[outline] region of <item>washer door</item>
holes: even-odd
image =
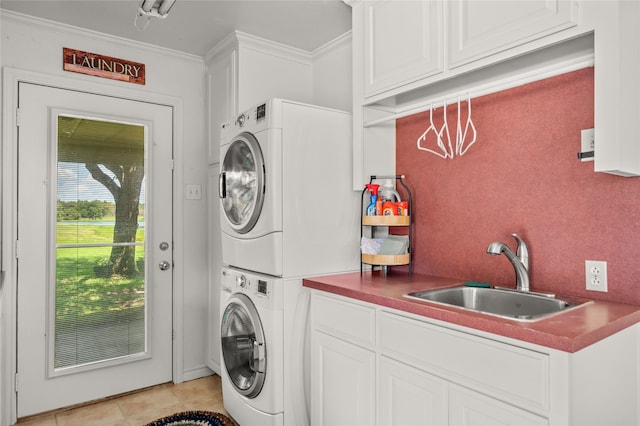
[[[231,227],[239,234],[244,234],[250,231],[255,225],[260,215],[264,199],[265,185],[265,171],[263,155],[258,142],[252,133],[244,132],[235,137],[226,153],[221,167],[220,182],[220,196],[225,216]]]
[[[224,364],[229,377],[237,391],[248,398],[254,398],[259,394],[264,384],[267,363],[266,352],[266,345],[262,325],[257,311],[253,303],[246,295],[239,293],[231,297],[223,314],[221,328],[222,352]]]

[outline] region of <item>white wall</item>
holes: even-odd
[[[345,111],[352,111],[353,96],[352,89],[352,47],[351,32],[348,32],[312,52],[313,94],[313,104]]]
[[[312,66],[309,53],[299,49],[294,48],[240,32],[236,32],[239,42],[238,52],[239,58],[238,73],[238,112],[242,112],[272,97],[277,97],[307,103],[313,103],[312,92]]]
[[[174,375],[176,381],[187,380],[210,374],[205,362],[206,344],[206,303],[207,262],[206,255],[206,197],[200,200],[184,200],[184,184],[207,185],[205,129],[205,95],[204,64],[202,58],[85,31],[2,11],[0,17],[0,66],[39,73],[77,82],[82,85],[94,84],[102,90],[111,88],[115,91],[131,90],[145,96],[175,98],[181,106],[174,122],[178,131],[175,146],[176,173],[175,178],[175,268],[174,272],[178,318],[176,331],[178,347]],[[146,67],[146,85],[142,86],[62,71],[62,47],[82,50],[144,63]],[[4,270],[0,284],[0,310],[14,302],[6,299],[15,297],[8,289],[16,277],[11,262],[5,262],[10,256],[11,246],[6,240],[11,237],[10,230],[3,229]],[[8,424],[10,405],[6,404],[9,379],[7,376],[8,351],[0,349],[0,424]],[[10,194],[4,193],[2,213],[5,229],[11,222],[13,209]],[[0,333],[6,332],[7,313],[0,314]],[[0,346],[6,346],[6,335],[0,335]],[[10,124],[4,112],[3,130]],[[10,91],[2,96],[15,96]],[[3,145],[13,142],[2,140]],[[2,166],[8,165],[5,158]],[[7,189],[6,181],[2,186]]]

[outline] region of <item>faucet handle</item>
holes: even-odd
[[[516,254],[527,270],[528,270],[529,266],[528,257],[529,259],[529,253],[527,243],[518,235],[512,232],[512,236],[516,239],[517,245],[517,250]]]

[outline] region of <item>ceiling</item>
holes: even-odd
[[[134,22],[141,0],[0,0],[0,8],[102,33],[146,43],[199,56],[203,56],[220,41],[235,30],[308,51],[312,51],[350,30],[351,26],[351,8],[340,0],[177,0],[166,19],[152,18],[143,32],[135,28]],[[136,24],[142,29],[147,18],[141,16]]]

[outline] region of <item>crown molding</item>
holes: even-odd
[[[352,41],[352,32],[351,30],[341,35],[321,46],[315,49],[311,53],[312,57],[315,58],[329,52],[338,47],[344,44],[347,44],[351,45]]]
[[[111,35],[66,24],[40,18],[4,9],[0,9],[0,22],[10,22],[39,28],[51,32],[67,35],[72,35],[84,38],[91,38],[102,41],[118,44],[127,47],[139,48],[140,49],[163,55],[169,55],[179,59],[203,63],[203,58],[199,56],[161,47],[151,44]]]
[[[206,63],[216,56],[232,47],[237,45],[241,49],[249,49],[279,57],[288,60],[305,64],[310,64],[312,59],[312,53],[308,51],[283,44],[252,35],[236,30],[231,33],[205,54],[204,59]]]

